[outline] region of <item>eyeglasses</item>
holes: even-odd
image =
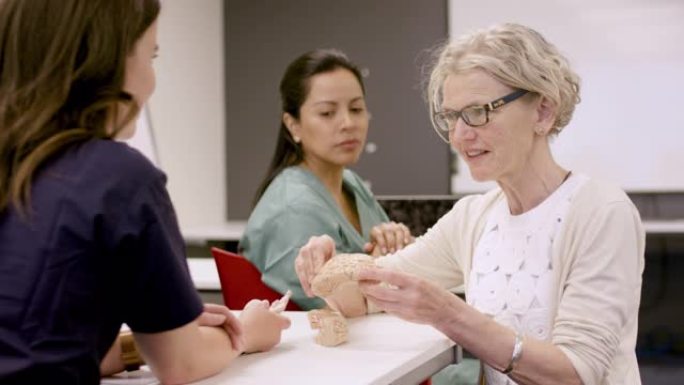
[[[484,105],[467,107],[460,111],[452,110],[446,110],[435,112],[433,118],[435,125],[435,129],[441,138],[449,144],[449,132],[456,124],[458,119],[462,118],[465,124],[472,127],[479,127],[489,123],[489,112],[499,108],[521,97],[530,91],[520,89]]]

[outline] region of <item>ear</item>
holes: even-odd
[[[557,116],[557,108],[555,104],[549,99],[541,95],[537,103],[536,110],[537,115],[535,125],[535,132],[540,135],[545,135],[549,133],[552,128]]]
[[[297,138],[300,138],[300,127],[297,120],[289,113],[285,112],[282,117],[282,121],[288,130],[295,141],[298,142]]]

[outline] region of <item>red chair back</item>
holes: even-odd
[[[211,252],[214,258],[218,271],[224,302],[227,307],[231,309],[238,310],[243,309],[248,302],[253,299],[265,299],[271,302],[282,297],[282,295],[264,284],[261,279],[261,273],[252,263],[242,256],[216,247],[212,247]],[[285,310],[301,310],[294,302],[290,301]]]

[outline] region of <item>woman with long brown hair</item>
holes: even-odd
[[[136,116],[153,91],[155,79],[152,63],[157,51],[157,18],[160,7],[159,0],[7,0],[0,2],[0,198],[0,384],[52,383],[97,384],[101,375],[141,363],[134,343],[153,372],[164,383],[185,383],[216,373],[243,351],[267,350],[277,344],[288,320],[269,311],[263,302],[252,303],[237,320],[226,307],[215,305],[203,306],[191,281],[185,260],[184,246],[165,186],[165,175],[135,150],[113,139],[126,138],[134,133]],[[123,322],[132,329],[134,340],[117,336]]]

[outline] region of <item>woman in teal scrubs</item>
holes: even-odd
[[[342,52],[335,50],[315,50],[299,57],[289,65],[280,84],[283,112],[275,153],[266,177],[257,193],[257,203],[249,219],[245,233],[240,242],[240,250],[262,273],[263,282],[278,292],[293,291],[292,300],[304,309],[321,308],[324,304],[321,299],[306,297],[294,270],[294,260],[300,247],[314,235],[327,234],[335,240],[337,250],[348,253],[363,252],[380,255],[395,251],[412,242],[413,238],[405,225],[391,222],[360,177],[346,167],[357,162],[365,144],[370,117],[365,100],[365,92],[360,71]]]

